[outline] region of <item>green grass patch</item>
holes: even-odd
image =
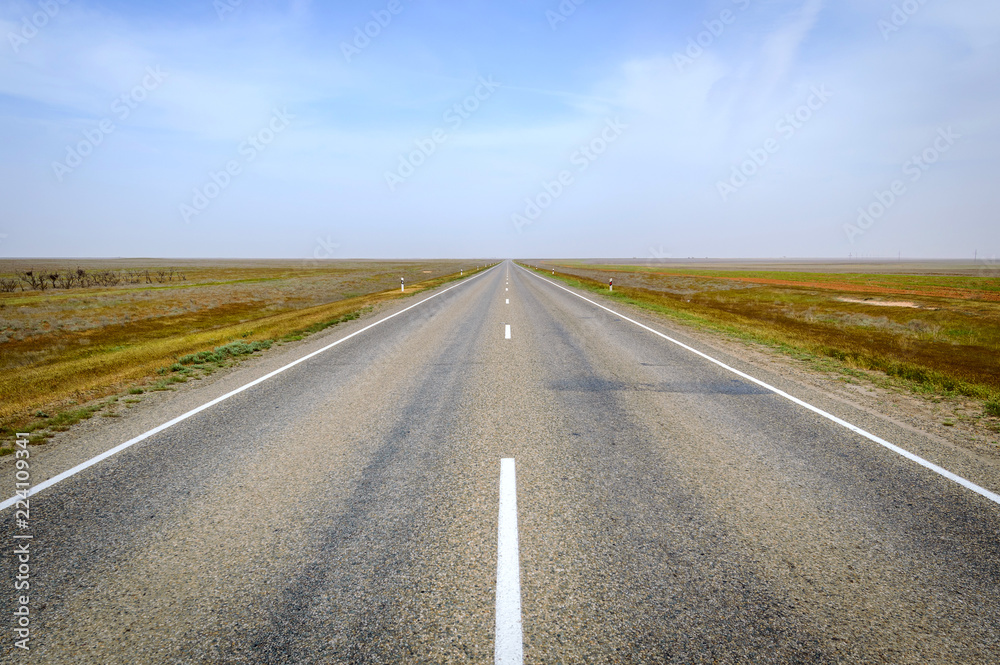
[[[204,364],[220,364],[232,359],[252,354],[258,351],[269,349],[273,342],[272,339],[252,342],[236,341],[216,348],[212,351],[204,351],[186,355],[180,358],[178,362],[171,366],[170,371],[184,371],[187,365]]]
[[[363,314],[372,310],[372,307],[366,307],[326,321],[316,323],[301,329],[296,330],[280,338],[280,342],[298,341],[309,335],[313,334],[342,323],[358,319]]]
[[[90,418],[108,403],[102,402],[75,409],[65,411],[31,424],[27,431],[35,431],[45,429],[53,429],[57,427],[66,428],[76,423]]]
[[[62,411],[52,415],[42,411],[35,412],[36,419],[18,428],[19,432],[29,433],[29,444],[38,444],[43,443],[58,432],[65,431],[78,422],[92,418],[97,413],[116,400],[116,399],[106,400],[79,408]],[[0,448],[0,456],[12,453],[14,446]],[[3,431],[4,438],[14,435],[14,431]]]

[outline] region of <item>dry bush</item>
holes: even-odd
[[[74,287],[84,288],[103,287],[113,287],[121,285],[164,283],[176,281],[186,281],[187,277],[173,268],[154,271],[131,269],[102,269],[89,271],[78,267],[74,270],[58,270],[38,271],[34,269],[19,271],[14,279],[6,278],[0,284],[0,292],[10,292],[15,289],[10,286],[20,286],[22,291],[31,290],[44,291],[50,288],[70,289]]]

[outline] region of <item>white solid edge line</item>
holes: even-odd
[[[515,462],[514,458],[502,458],[501,463],[499,494],[495,637],[494,663],[498,665],[503,664],[520,665],[523,661],[523,640],[520,588]]]
[[[925,459],[862,429],[846,421],[728,365],[704,353],[630,318],[522,267],[518,266],[533,276],[567,292],[663,338],[733,373],[848,429],[978,494],[1000,506],[1000,495],[984,488]]]
[[[142,441],[219,403],[338,345],[378,325],[453,289],[468,283],[492,270],[492,267],[483,272],[465,279],[459,283],[433,294],[419,302],[364,327],[261,377],[210,401],[96,456],[33,487],[24,496],[16,495],[0,503],[1,512],[20,500],[32,496]]]

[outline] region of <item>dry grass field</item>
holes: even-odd
[[[273,342],[291,340],[351,318],[381,302],[417,293],[476,270],[476,261],[326,261],[124,260],[0,260],[0,279],[15,280],[28,270],[37,275],[77,273],[130,275],[136,278],[112,286],[98,285],[89,279],[70,286],[56,279],[43,292],[20,279],[16,289],[0,293],[0,437],[6,443],[15,431],[32,431],[37,442],[127,395],[162,389],[237,361],[239,357],[265,349]],[[400,276],[406,278],[406,294],[399,293]]]
[[[539,267],[583,288],[607,293],[609,277],[615,279],[612,297],[663,313],[678,320],[769,345],[792,354],[805,354],[839,363],[843,368],[877,372],[910,389],[931,394],[958,394],[980,399],[988,416],[1000,416],[1000,274],[995,265],[974,265],[939,262],[913,264],[887,263],[729,263],[719,262],[685,263],[675,261],[628,264],[620,262],[530,261],[524,264]]]

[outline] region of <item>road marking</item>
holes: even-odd
[[[518,266],[533,276],[629,322],[634,324],[731,372],[856,433],[896,453],[901,456],[978,494],[1000,506],[1000,495],[984,488],[923,458],[862,429],[846,421],[728,365],[669,336],[598,303],[552,281],[535,274],[522,267]]]
[[[428,301],[462,285],[467,284],[489,271],[489,269],[480,274],[451,286],[397,312],[387,316],[261,377],[210,401],[96,456],[33,487],[25,495],[32,496],[136,444],[225,400],[273,377],[366,331],[427,302]],[[0,503],[0,511],[5,510],[24,497],[16,495]]]
[[[505,327],[505,339],[511,339],[511,328],[510,324],[506,324]]]
[[[503,458],[501,462],[499,495],[495,639],[495,664],[511,664],[520,665],[523,661],[523,640],[521,606],[515,463],[514,458]]]
[[[505,299],[505,304],[509,304],[509,298],[507,299]]]

